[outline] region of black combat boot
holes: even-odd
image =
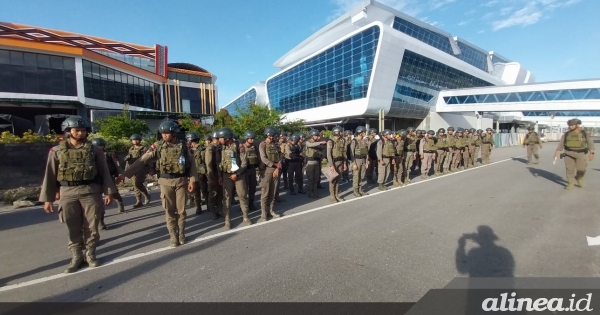
[[[248,207],[250,212],[258,210],[255,205],[254,203],[254,199],[249,199]]]
[[[288,187],[289,187],[290,194],[292,195],[296,195],[295,189],[293,185],[289,185]]]
[[[133,206],[133,208],[138,208],[142,206],[143,204],[141,200],[141,195],[136,195],[136,202]]]

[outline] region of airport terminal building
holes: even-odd
[[[0,114],[15,116],[34,122],[40,117],[51,115],[79,115],[92,120],[122,111],[124,104],[128,104],[129,110],[138,118],[149,120],[160,120],[170,114],[189,113],[196,119],[210,119],[217,109],[216,76],[205,69],[188,63],[168,63],[168,47],[159,45],[149,46],[128,43],[92,36],[19,24],[0,22]]]
[[[547,117],[584,113],[567,106],[564,111],[550,111],[540,108],[525,111],[489,106],[482,110],[477,102],[461,111],[444,109],[452,104],[445,103],[438,107],[441,93],[465,89],[528,86],[535,85],[535,76],[518,62],[503,56],[499,52],[483,49],[465,40],[375,1],[369,0],[332,22],[302,42],[274,63],[281,70],[265,80],[256,84],[224,107],[234,114],[237,108],[247,106],[248,102],[267,103],[274,109],[284,112],[288,119],[304,119],[307,125],[315,127],[342,124],[348,129],[360,124],[379,128],[379,112],[384,111],[384,128],[396,130],[410,126],[432,129],[451,125],[469,127],[502,129],[520,124],[535,124]],[[586,96],[592,100],[592,107],[600,108],[595,90]],[[587,116],[600,116],[600,111],[587,111]],[[592,86],[600,89],[600,81],[593,81]]]

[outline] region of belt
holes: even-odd
[[[82,181],[61,181],[58,183],[62,186],[66,186],[71,187],[78,186],[87,185],[91,184],[95,182],[95,180],[84,180]]]
[[[355,155],[354,158],[357,159],[366,159],[367,156],[365,155]]]
[[[567,148],[565,146],[565,150],[568,151],[574,152],[577,153],[587,153],[588,149],[586,148],[575,149]]]
[[[183,174],[174,174],[166,173],[164,174],[160,174],[159,178],[172,179],[179,178],[187,176]]]
[[[319,161],[323,159],[319,158],[309,157],[308,156],[307,161]]]
[[[291,163],[298,163],[303,161],[300,159],[286,159],[286,162]]]
[[[344,161],[346,159],[343,157],[337,157],[339,158],[334,158],[333,161],[334,162]]]
[[[394,157],[403,157],[403,154],[398,154]]]
[[[393,158],[396,156],[382,156],[382,158]]]
[[[436,151],[426,150],[422,151],[425,153],[436,153]]]
[[[416,152],[416,150],[409,150],[411,149],[407,150],[407,152]]]

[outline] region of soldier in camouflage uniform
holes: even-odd
[[[104,210],[104,205],[109,205],[112,201],[112,194],[117,191],[115,184],[109,172],[104,155],[101,149],[87,141],[88,134],[91,130],[90,123],[79,117],[68,117],[62,124],[62,131],[66,133],[65,140],[60,142],[58,146],[51,148],[48,156],[45,174],[40,194],[39,200],[45,204],[43,208],[46,213],[54,213],[53,202],[58,199],[59,212],[68,229],[69,247],[73,258],[64,273],[71,273],[77,271],[82,265],[84,261],[83,249],[86,249],[85,258],[90,268],[99,266],[95,251],[99,241],[98,224],[99,217]],[[105,193],[104,202],[101,194]]]
[[[346,147],[347,154],[346,167],[346,171],[343,172],[342,177],[343,182],[346,183],[350,181],[350,175],[349,177],[350,169],[349,165],[350,153],[350,146],[352,138],[353,132],[350,130],[345,130],[344,133],[344,138],[347,148]]]
[[[444,128],[438,129],[436,147],[437,155],[435,161],[434,171],[436,176],[442,175],[442,168],[444,160],[446,153],[448,149],[448,144],[447,139]]]
[[[368,157],[368,164],[365,175],[368,184],[372,184],[377,182],[373,178],[373,173],[376,172],[378,167],[376,149],[376,145],[379,140],[376,137],[378,133],[377,129],[371,127],[368,131],[368,136],[366,140],[369,146]]]
[[[330,181],[330,200],[335,203],[336,202],[345,201],[339,194],[340,179],[342,172],[346,170],[347,148],[344,140],[342,137],[343,130],[341,126],[336,126],[332,129],[333,135],[333,139],[327,142],[327,157],[328,167],[333,171],[337,172],[338,176]]]
[[[482,164],[488,164],[490,163],[490,159],[491,151],[492,151],[495,144],[492,128],[487,128],[486,130],[486,134],[482,136],[482,143],[481,150]]]
[[[478,166],[478,158],[480,153],[482,142],[482,136],[483,130],[480,129],[476,130],[476,131],[472,142],[474,146],[473,149],[471,156],[472,164],[474,166]]]
[[[474,129],[470,128],[472,129],[466,129],[464,133],[464,136],[467,142],[467,147],[463,155],[463,161],[464,169],[467,169],[471,167],[471,156],[474,149],[473,138]]]
[[[306,167],[307,183],[307,187],[308,197],[313,198],[319,198],[317,191],[318,183],[320,182],[321,168],[321,163],[323,156],[322,151],[322,146],[326,144],[326,141],[319,141],[320,135],[319,131],[313,128],[309,133],[310,138],[305,144],[305,154],[307,163]]]
[[[202,197],[204,197],[205,202],[208,206],[208,184],[206,175],[207,173],[207,169],[205,160],[206,156],[206,147],[200,143],[200,134],[196,132],[190,132],[186,134],[186,139],[188,142],[189,147],[194,157],[194,161],[197,171],[198,185],[195,185],[195,188],[192,194],[196,208],[195,214],[202,214]]]
[[[207,166],[208,197],[207,203],[208,205],[208,211],[211,213],[213,221],[222,215],[223,188],[218,179],[218,169],[217,165],[221,158],[219,149],[219,145],[217,135],[218,130],[213,130],[211,133],[211,143],[206,146],[206,150],[205,162]]]
[[[300,134],[293,134],[288,138],[288,142],[283,147],[283,154],[288,170],[288,184],[289,190],[291,195],[296,195],[296,191],[294,187],[294,181],[297,187],[298,193],[302,194],[306,194],[303,188],[304,187],[303,182],[302,165],[304,158],[302,151],[301,145],[299,144],[300,138]]]
[[[461,162],[466,156],[464,153],[464,151],[468,150],[468,144],[467,140],[464,136],[464,129],[462,128],[458,128],[457,131],[457,135],[455,145],[456,150],[455,151],[454,155],[454,159],[452,167],[452,171],[458,171],[460,166]]]
[[[425,179],[429,178],[429,171],[435,159],[437,151],[436,139],[434,137],[436,133],[432,130],[428,130],[425,137],[421,140],[419,153],[420,151],[421,167],[421,178]]]
[[[389,189],[384,185],[388,177],[389,177],[390,171],[395,163],[396,150],[391,130],[386,129],[381,132],[381,138],[377,145],[378,176],[378,185],[379,190],[384,191]]]
[[[283,160],[282,163],[282,171],[279,175],[281,180],[282,177],[283,179],[283,186],[284,190],[289,188],[288,183],[289,185],[288,178],[288,166],[285,160]],[[284,131],[283,131],[278,134],[278,136],[279,150],[282,155],[284,151],[284,146],[287,144],[288,140],[288,133]],[[279,192],[277,192],[277,198],[275,199],[279,199]]]
[[[528,127],[528,132],[525,137],[523,141],[523,147],[527,149],[527,154],[528,160],[527,165],[530,165],[532,162],[532,155],[536,158],[534,164],[539,164],[539,158],[538,149],[541,149],[542,147],[541,141],[539,135],[535,132],[533,127]]]
[[[170,237],[170,247],[176,247],[186,243],[185,231],[186,219],[186,187],[189,192],[194,192],[198,172],[194,161],[194,157],[184,141],[177,139],[176,134],[180,132],[179,126],[176,122],[169,120],[160,124],[159,131],[162,135],[162,140],[155,142],[143,156],[135,162],[119,176],[119,180],[133,176],[153,160],[157,160],[156,169],[159,176],[158,184],[160,185],[162,204],[166,214],[166,219],[167,227]]]
[[[393,178],[393,186],[403,186],[404,184],[402,177],[404,170],[404,156],[405,138],[407,134],[405,130],[401,130],[396,132],[396,138],[394,142],[396,152],[395,159],[395,163],[393,166],[392,176]]]
[[[443,166],[444,169],[443,174],[447,174],[453,172],[454,170],[455,169],[451,169],[454,159],[456,155],[456,145],[455,147],[456,140],[456,136],[454,133],[454,127],[448,127],[447,130],[446,141],[447,151]]]
[[[364,178],[368,161],[368,155],[369,143],[365,138],[367,129],[363,126],[358,126],[355,131],[355,138],[351,140],[350,147],[350,160],[349,164],[352,169],[353,175],[353,194],[357,197],[368,195],[368,193],[364,192],[362,188],[362,182]]]
[[[92,144],[98,146],[104,153],[106,162],[111,176],[111,180],[115,181],[115,179],[121,172],[121,168],[120,163],[117,156],[114,152],[110,151],[105,151],[106,145],[106,141],[101,138],[96,138],[91,140]],[[118,206],[118,212],[123,213],[125,212],[123,200],[118,190],[113,193],[113,198],[116,202]],[[99,222],[100,226],[103,230],[108,229],[104,222],[104,212],[101,217]]]
[[[255,132],[251,131],[246,131],[244,134],[244,144],[240,145],[240,151],[243,149],[246,153],[246,159],[247,169],[245,173],[245,178],[247,186],[248,198],[248,207],[249,211],[254,211],[258,210],[254,203],[256,193],[257,181],[257,171],[259,167],[260,163],[260,159],[259,155],[258,150],[254,143],[256,136]]]
[[[149,204],[151,198],[144,184],[148,172],[147,168],[143,168],[138,174],[134,175],[131,179],[134,184],[134,191],[136,198],[136,202],[133,206],[133,208],[136,208]],[[130,136],[130,138],[132,145],[129,150],[128,155],[125,157],[126,167],[127,168],[143,155],[147,150],[147,148],[141,145],[142,137],[138,134],[134,134]],[[145,198],[145,202],[142,204],[142,194]]]
[[[404,159],[403,179],[405,184],[408,184],[412,182],[410,178],[411,169],[416,158],[417,144],[417,140],[415,130],[416,129],[412,127],[407,127],[407,134],[405,138]]]
[[[587,134],[580,126],[582,122],[578,119],[575,118],[568,121],[569,131],[562,135],[561,139],[559,140],[555,155],[556,160],[564,149],[563,155],[566,169],[566,175],[568,182],[564,189],[571,190],[574,188],[574,181],[576,180],[580,188],[585,187],[584,176],[586,172],[587,164],[588,160],[591,161],[594,159],[595,151],[595,146],[591,135]]]
[[[279,183],[279,172],[281,172],[282,166],[281,162],[282,158],[281,154],[278,148],[278,142],[275,140],[280,131],[272,127],[266,127],[264,133],[266,137],[264,141],[259,144],[259,153],[261,161],[260,167],[260,171],[262,178],[260,185],[261,189],[261,216],[258,222],[266,221],[269,214],[274,218],[278,218],[282,215],[280,215],[274,211],[274,207]]]

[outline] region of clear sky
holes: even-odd
[[[169,46],[169,62],[186,62],[198,65],[217,75],[219,92],[219,105],[223,106],[258,81],[264,80],[278,70],[272,66],[277,59],[337,16],[347,12],[361,0],[173,0],[169,1],[143,0],[57,0],[53,1],[25,0],[14,1],[2,0],[0,7],[0,21],[19,23],[68,31],[150,46],[156,43]],[[462,37],[482,48],[496,51],[507,58],[518,62],[534,73],[537,82],[577,79],[600,78],[600,0],[379,0],[381,2],[432,24],[456,36]]]

